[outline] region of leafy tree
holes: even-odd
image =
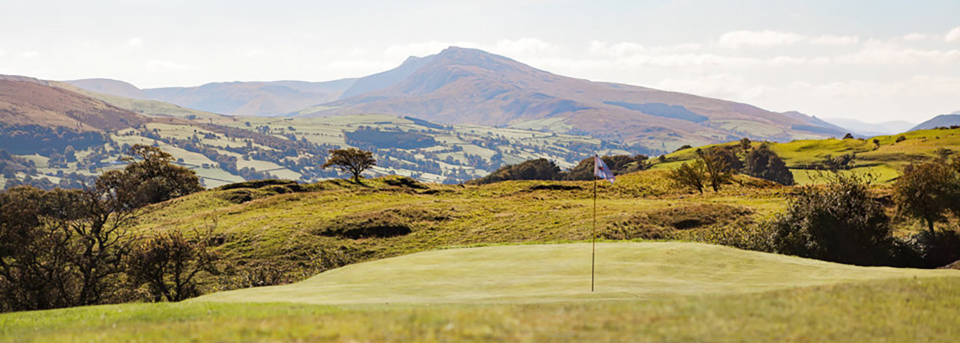
[[[687,187],[696,190],[701,194],[703,194],[703,190],[708,180],[708,177],[705,164],[702,159],[698,159],[689,163],[685,162],[679,167],[671,171],[668,175],[669,178],[678,185],[682,187]]]
[[[741,151],[746,152],[751,150],[752,144],[751,140],[748,138],[744,137],[739,141],[740,143],[740,147]]]
[[[881,263],[891,243],[891,230],[890,220],[880,202],[873,197],[869,190],[867,177],[835,174],[827,185],[822,187],[808,186],[799,188],[794,197],[789,200],[785,212],[778,214],[767,226],[770,241],[775,252],[836,262],[863,265],[873,265]]]
[[[776,182],[785,185],[793,185],[795,181],[792,174],[782,159],[777,154],[770,150],[767,144],[762,144],[757,148],[752,150],[745,155],[744,173],[756,177]]]
[[[199,185],[193,172],[180,174],[182,168],[169,165],[170,156],[155,148],[139,146],[143,161],[133,163],[123,170],[113,170],[103,173],[94,183],[83,190],[62,190],[43,191],[32,187],[17,187],[0,193],[0,295],[0,310],[29,310],[98,304],[120,300],[123,290],[119,281],[124,271],[122,262],[130,251],[132,239],[128,229],[133,225],[140,207],[158,199],[168,199],[197,189]]]
[[[220,272],[215,267],[216,255],[207,250],[207,237],[198,234],[196,240],[187,240],[180,230],[176,230],[168,232],[156,234],[153,238],[142,241],[133,249],[127,260],[127,272],[134,286],[147,285],[153,301],[159,301],[164,300],[172,302],[181,301],[200,294],[196,278],[203,273],[216,275]]]
[[[960,182],[955,171],[945,164],[934,162],[923,163],[910,165],[904,168],[904,172],[897,180],[894,185],[894,195],[899,214],[923,220],[927,225],[928,231],[933,232],[935,223],[946,220],[945,214],[949,211],[960,212]]]
[[[642,154],[633,156],[625,155],[618,155],[606,156],[600,157],[604,162],[616,176],[642,170],[647,167],[646,161],[648,157]],[[566,180],[593,180],[594,176],[593,171],[595,162],[593,156],[580,161],[577,166],[571,168],[568,172],[562,173],[559,178]]]
[[[124,172],[131,181],[136,183],[129,186],[135,187],[136,198],[130,199],[135,207],[161,202],[203,190],[198,178],[193,170],[173,164],[175,160],[173,156],[156,147],[138,144],[130,148],[128,159],[131,163],[125,167]]]
[[[553,162],[543,158],[530,160],[515,165],[502,166],[492,173],[476,181],[476,183],[481,184],[492,183],[509,180],[554,180],[560,178],[560,168]]]
[[[705,168],[708,183],[715,192],[719,191],[723,184],[729,183],[732,179],[734,171],[728,163],[723,150],[717,149],[710,149],[705,152],[699,149],[697,151],[699,160],[703,162],[704,170]]]
[[[360,184],[360,174],[371,167],[376,165],[376,161],[373,157],[372,152],[362,150],[355,148],[348,148],[346,149],[336,149],[330,150],[330,156],[321,168],[325,169],[332,166],[344,173],[351,173],[355,183]]]

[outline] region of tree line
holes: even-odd
[[[19,186],[0,192],[0,311],[33,310],[121,302],[139,299],[178,301],[197,294],[196,279],[200,273],[216,273],[213,263],[216,257],[208,252],[203,234],[188,238],[183,233],[175,231],[146,236],[130,231],[140,210],[145,206],[203,190],[198,178],[191,170],[172,164],[172,156],[155,147],[135,145],[130,150],[130,163],[123,169],[104,172],[93,184],[81,189],[55,189],[47,191],[28,186]],[[145,289],[145,294],[137,293],[137,289]]]
[[[734,174],[741,173],[786,185],[793,185],[795,181],[792,174],[783,160],[764,143],[755,148],[749,138],[743,138],[738,145],[718,146],[695,150],[696,158],[692,161],[683,163],[677,168],[672,170],[669,175],[670,179],[680,186],[695,190],[702,194],[707,187],[717,192],[726,184],[732,182]],[[661,155],[661,162],[666,162],[665,158]]]
[[[486,184],[510,180],[593,180],[594,157],[590,157],[580,161],[578,165],[567,171],[563,171],[552,161],[543,158],[525,161],[515,165],[509,165],[501,167],[485,177],[470,181],[471,184]],[[616,155],[601,157],[614,174],[618,175],[648,169],[647,161],[648,157],[644,155]]]

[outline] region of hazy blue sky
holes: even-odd
[[[0,0],[0,74],[16,74],[56,80],[103,77],[128,81],[142,88],[198,85],[209,82],[295,79],[317,81],[363,76],[395,67],[409,55],[426,56],[451,45],[481,48],[554,73],[593,80],[617,82],[745,102],[776,111],[796,110],[821,117],[847,117],[872,122],[891,120],[923,121],[933,116],[960,110],[960,0],[902,1],[584,1],[576,0],[390,1],[322,1],[86,0],[53,1],[35,0]]]

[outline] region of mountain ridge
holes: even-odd
[[[435,56],[425,65],[406,79],[390,87],[323,104],[315,110],[301,116],[322,116],[373,113],[393,115],[407,115],[441,123],[522,127],[569,133],[585,133],[598,138],[617,139],[654,148],[670,149],[683,144],[705,144],[746,137],[779,141],[844,135],[845,131],[833,125],[799,113],[779,113],[767,111],[751,105],[676,92],[663,91],[639,86],[591,81],[567,77],[536,69],[506,57],[474,49],[450,47]],[[679,112],[691,113],[695,116],[677,116]],[[710,120],[691,119],[703,117]]]
[[[910,131],[924,130],[931,129],[939,127],[949,127],[953,126],[960,125],[960,114],[942,114],[944,115],[939,115],[924,122],[917,125],[909,130]]]

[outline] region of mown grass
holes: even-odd
[[[700,341],[723,342],[763,341],[804,342],[830,341],[843,342],[954,342],[960,333],[956,320],[960,306],[960,283],[956,277],[914,278],[799,288],[750,294],[689,296],[647,300],[593,301],[526,304],[456,304],[420,306],[390,304],[337,306],[322,305],[213,303],[205,302],[111,305],[36,312],[0,314],[0,341],[19,342],[150,342],[221,341],[244,342],[280,341],[391,342],[488,341],[599,341],[622,342],[653,341]]]
[[[740,250],[723,246],[678,242],[650,242],[646,243],[600,243],[596,245],[596,288],[591,292],[591,260],[593,245],[588,243],[540,245],[507,245],[431,251],[351,265],[320,274],[302,282],[280,286],[262,287],[216,293],[189,300],[200,302],[280,302],[326,304],[352,304],[525,303],[582,300],[629,300],[712,294],[739,294],[796,287],[904,277],[960,276],[958,271],[858,267],[781,255]]]

